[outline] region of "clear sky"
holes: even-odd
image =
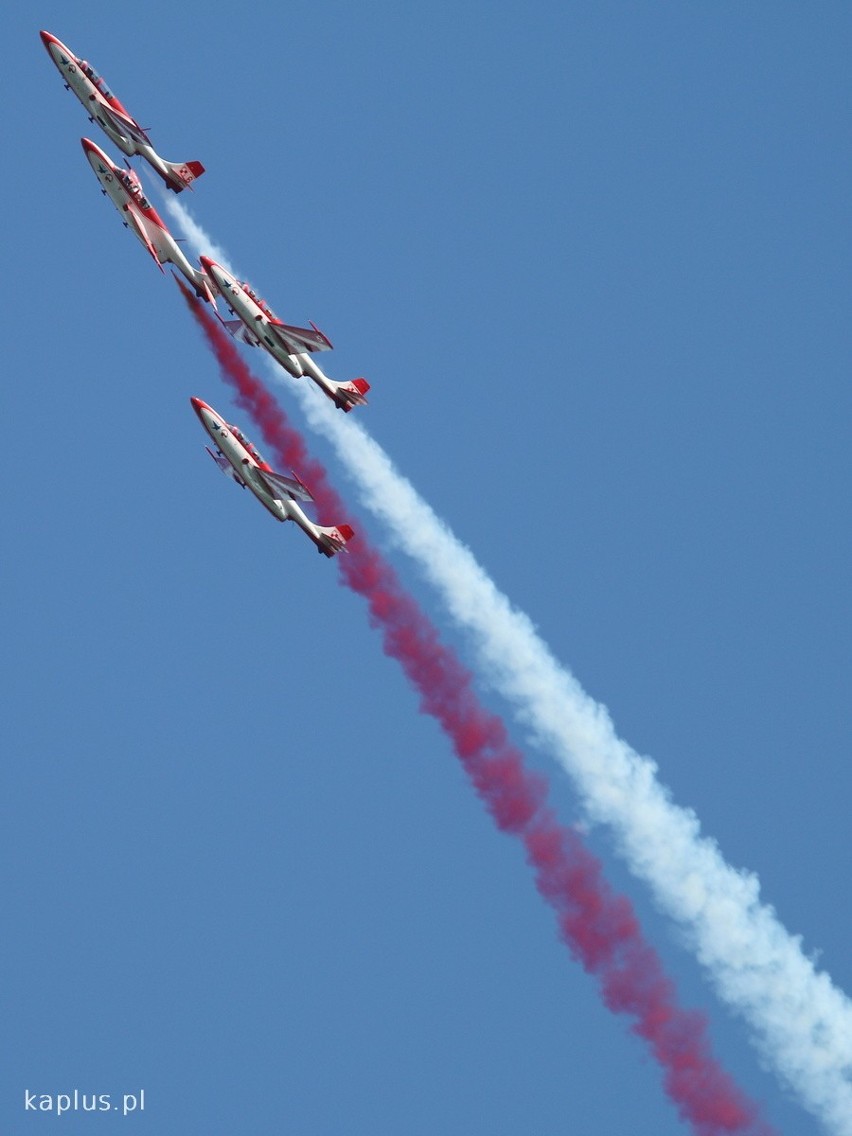
[[[652,754],[678,802],[693,807],[730,862],[758,872],[766,899],[845,990],[852,991],[849,810],[850,568],[850,6],[585,2],[398,5],[261,0],[247,9],[153,2],[136,12],[57,2],[5,12],[5,257],[3,699],[5,715],[6,1060],[0,1082],[0,1131],[51,1130],[56,1118],[24,1113],[24,1091],[146,1094],[144,1113],[63,1116],[62,1132],[219,1133],[668,1136],[683,1131],[648,1057],[563,948],[517,847],[495,831],[446,744],[368,625],[364,607],[295,528],[280,526],[216,472],[188,398],[198,394],[248,431],[174,288],[122,226],[83,157],[82,135],[120,157],[63,86],[37,35],[45,27],[95,65],[167,159],[201,159],[207,171],[185,203],[288,323],[316,322],[335,343],[328,373],[373,384],[362,420],[641,753]],[[716,1054],[782,1132],[810,1136],[822,1130],[761,1067],[742,1026],[717,1001],[678,936],[614,855],[607,832],[591,831],[590,844],[633,900],[687,1003],[708,1012]],[[349,521],[380,544],[462,654],[466,652],[425,585],[363,512],[325,442],[310,441],[353,506]],[[580,815],[572,786],[546,753],[530,750],[566,823]],[[281,403],[302,421],[283,384]]]

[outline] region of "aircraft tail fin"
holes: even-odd
[[[182,162],[163,162],[168,172],[168,181],[169,187],[178,193],[188,186],[205,172],[205,167],[197,161]]]
[[[334,400],[338,407],[348,414],[355,406],[367,404],[366,392],[370,390],[370,385],[362,376],[351,381],[337,384]]]
[[[340,551],[346,551],[345,544],[355,536],[353,529],[348,524],[342,524],[338,526],[327,527],[317,526],[317,548],[320,553],[330,558]]]
[[[196,294],[198,298],[210,302],[214,309],[218,312],[215,296],[208,279],[206,273],[197,269],[191,269],[192,275],[192,283],[195,288]]]

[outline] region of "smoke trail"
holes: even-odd
[[[714,840],[702,835],[696,813],[674,804],[669,789],[657,780],[657,766],[618,737],[606,708],[589,697],[574,676],[555,659],[527,616],[512,606],[470,554],[357,422],[336,419],[317,398],[295,386],[310,425],[333,442],[339,460],[355,480],[363,504],[389,526],[397,546],[410,555],[443,600],[453,620],[471,636],[481,677],[512,703],[516,714],[540,746],[553,753],[574,779],[590,820],[611,825],[618,848],[633,873],[650,885],[656,904],[676,921],[721,998],[750,1024],[752,1039],[766,1062],[807,1108],[838,1136],[852,1136],[852,1006],[844,993],[803,952],[800,939],[787,931],[771,906],[760,901],[758,877],[728,865]]]
[[[165,209],[180,226],[188,239],[196,249],[203,249],[207,255],[214,259],[234,275],[237,271],[230,266],[228,255],[225,250],[209,239],[207,235],[191,215],[186,205],[177,201],[172,193],[164,190],[161,195],[161,200]]]
[[[575,831],[560,826],[547,803],[545,782],[525,768],[521,754],[509,741],[502,721],[482,708],[472,688],[471,675],[448,648],[440,643],[436,630],[399,583],[394,571],[360,534],[338,560],[344,583],[368,601],[371,623],[382,632],[385,652],[400,662],[409,681],[419,694],[421,710],[435,717],[446,732],[469,777],[498,827],[522,840],[541,895],[556,912],[561,937],[575,958],[598,980],[604,1002],[612,1012],[627,1015],[634,1033],[645,1039],[664,1072],[665,1091],[699,1136],[738,1135],[769,1136],[771,1130],[711,1055],[704,1015],[683,1010],[653,948],[644,940],[630,901],[614,893],[603,877],[600,863],[585,847]],[[226,380],[238,391],[237,404],[251,415],[278,462],[307,479],[324,523],[339,522],[346,512],[342,501],[329,484],[323,466],[308,455],[304,443],[267,389],[251,374],[231,342],[179,281],[188,303],[217,358]]]
[[[510,701],[518,717],[544,748],[551,751],[574,779],[590,819],[610,825],[631,871],[648,884],[659,907],[677,922],[722,1000],[745,1019],[761,1056],[806,1107],[838,1136],[852,1136],[852,1003],[804,953],[799,938],[789,934],[770,905],[760,902],[758,877],[728,865],[714,840],[702,836],[696,814],[673,803],[669,789],[658,782],[656,764],[637,754],[617,736],[606,708],[591,699],[568,670],[560,665],[537,634],[530,620],[503,596],[472,555],[394,467],[389,458],[360,425],[335,413],[300,384],[289,384],[300,399],[310,425],[333,442],[339,459],[354,479],[363,504],[388,526],[398,546],[410,556],[441,596],[454,621],[471,635],[482,677]]]

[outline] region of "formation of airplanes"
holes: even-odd
[[[328,377],[313,359],[313,354],[333,349],[330,340],[313,323],[307,328],[284,324],[246,282],[239,282],[229,271],[208,257],[200,256],[200,269],[192,265],[144,192],[141,181],[126,160],[135,156],[143,159],[175,194],[184,190],[206,171],[200,161],[168,162],[156,152],[147,133],[108,88],[104,80],[87,61],[75,55],[61,40],[44,30],[39,35],[66,86],[81,102],[90,118],[125,155],[125,165],[118,165],[89,138],[81,138],[83,150],[104,194],[113,202],[124,224],[145,247],[162,272],[167,262],[185,278],[199,299],[211,304],[226,331],[244,344],[263,347],[293,378],[307,377],[344,413],[364,404],[370,385],[363,377],[340,383]],[[309,519],[299,502],[313,502],[310,492],[295,472],[292,478],[274,471],[237,427],[230,424],[201,398],[191,397],[191,404],[216,449],[206,448],[222,472],[247,489],[281,522],[292,520],[312,541],[320,554],[331,557],[345,548],[355,534],[348,524],[321,526]],[[222,297],[235,319],[220,318],[215,297]]]

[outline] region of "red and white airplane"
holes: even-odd
[[[138,238],[147,249],[162,271],[164,263],[169,262],[183,274],[201,299],[209,300],[215,306],[215,300],[206,275],[191,265],[156,211],[145,196],[139,179],[133,171],[115,165],[101,149],[85,137],[81,141],[86,156],[102,187],[102,192],[110,197],[120,214],[123,222]]]
[[[146,132],[130,115],[122,104],[110,91],[103,80],[86,61],[77,57],[59,40],[47,31],[41,31],[40,36],[50,56],[63,78],[66,88],[72,90],[86,109],[91,121],[98,122],[110,139],[129,157],[138,155],[147,161],[174,192],[179,193],[204,172],[204,166],[196,161],[182,163],[165,161],[155,151]]]
[[[347,382],[337,382],[327,377],[311,357],[310,353],[331,350],[333,345],[313,323],[308,329],[285,325],[256,294],[247,283],[240,283],[224,268],[209,258],[203,256],[199,259],[207,275],[238,319],[222,321],[227,330],[236,338],[251,346],[261,346],[294,377],[309,376],[342,411],[349,412],[354,406],[366,403],[365,395],[371,386],[363,377]]]
[[[224,474],[231,477],[244,488],[248,487],[278,521],[293,520],[315,543],[319,552],[330,558],[345,548],[345,544],[355,535],[352,528],[345,524],[329,527],[319,526],[310,521],[296,501],[314,501],[309,491],[296,475],[292,478],[274,472],[252,444],[235,426],[229,424],[212,408],[199,398],[193,397],[191,403],[202,424],[216,447],[216,453],[205,447]]]

